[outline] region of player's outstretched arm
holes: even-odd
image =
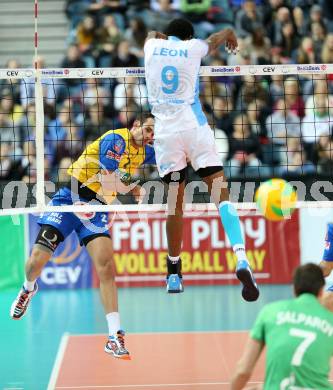
[[[258,360],[263,349],[264,345],[263,343],[255,339],[249,338],[243,354],[237,365],[235,374],[233,376],[231,381],[231,385],[230,390],[239,390],[243,389],[250,378],[256,364],[257,360]]]
[[[216,50],[219,47],[223,44],[225,44],[226,49],[228,52],[236,54],[238,50],[238,45],[237,38],[234,32],[231,28],[227,28],[227,29],[222,30],[209,36],[206,40],[209,46],[209,49],[208,54],[212,51]]]

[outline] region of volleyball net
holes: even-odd
[[[296,187],[301,201],[315,201],[317,205],[328,204],[333,187],[331,180],[333,168],[332,127],[331,117],[333,106],[333,64],[313,65],[219,66],[203,66],[200,72],[200,100],[215,137],[217,147],[229,182],[232,201],[245,202],[238,207],[253,207],[254,190],[260,182],[272,177],[284,177]],[[83,69],[0,69],[0,178],[1,214],[11,214],[48,211],[56,208],[47,206],[48,201],[57,190],[69,182],[68,168],[80,156],[87,146],[110,129],[131,128],[135,120],[149,112],[149,108],[143,68],[87,68]],[[133,180],[146,188],[143,204],[155,204],[157,208],[167,200],[163,184],[159,181],[156,166],[144,165],[133,172]],[[189,166],[187,193],[189,203],[210,203],[206,188]],[[120,209],[120,203],[135,203],[133,195],[123,190],[115,205],[89,205],[62,206],[61,211],[91,211]]]

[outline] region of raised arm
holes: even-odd
[[[150,31],[147,35],[145,42],[146,42],[151,39],[167,39],[167,35],[164,34],[160,32],[156,31]]]
[[[209,46],[209,49],[208,54],[216,49],[223,44],[225,44],[225,45],[227,52],[236,54],[238,50],[238,45],[237,38],[233,30],[229,28],[222,30],[209,36],[206,40]]]

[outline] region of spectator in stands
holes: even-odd
[[[267,137],[267,131],[265,125],[265,118],[267,117],[269,109],[264,101],[259,100],[257,101],[253,101],[248,104],[247,109],[247,115],[249,122],[250,128],[252,133],[260,137]]]
[[[271,44],[269,38],[265,36],[265,31],[262,25],[253,25],[253,29],[249,36],[245,38],[244,44],[247,49],[251,54],[252,62],[253,63],[261,65],[270,63],[270,56]]]
[[[143,48],[147,34],[147,30],[146,26],[144,22],[141,18],[134,18],[129,22],[129,26],[124,34],[125,38],[129,43],[130,47],[130,53],[138,57],[140,62],[140,66],[143,66],[143,59],[144,55]]]
[[[320,63],[321,61],[321,55],[327,32],[326,33],[326,28],[322,22],[315,22],[311,23],[311,34],[313,42],[314,53],[315,57],[315,63]]]
[[[245,0],[243,4],[241,9],[236,13],[235,22],[235,26],[238,37],[244,38],[253,32],[254,28],[258,26],[263,26],[263,19],[262,15],[259,11],[256,6],[256,2],[253,0]]]
[[[326,136],[330,134],[331,130],[332,123],[328,107],[328,99],[327,95],[320,94],[316,94],[314,97],[314,105],[313,109],[309,109],[307,113],[302,122],[302,136],[305,143],[313,145],[318,142],[321,136]]]
[[[86,140],[90,141],[94,140],[98,138],[108,130],[113,129],[113,124],[111,120],[104,115],[104,108],[96,103],[89,106],[87,110],[87,116],[84,121],[84,126],[85,132],[84,136]]]
[[[130,53],[130,46],[128,41],[127,40],[123,40],[118,44],[116,53],[112,59],[112,67],[138,67],[139,65],[139,61],[137,57],[133,54]]]
[[[268,116],[266,122],[267,135],[271,143],[277,145],[286,145],[288,137],[301,137],[301,123],[299,117],[294,113],[290,109],[289,101],[282,98],[277,101],[276,105],[275,110],[272,115]]]
[[[96,55],[95,51],[96,39],[96,26],[94,18],[90,15],[86,15],[82,21],[78,24],[77,31],[76,42],[79,48],[87,67],[95,67],[95,62],[94,55]]]
[[[114,128],[131,128],[131,127],[137,117],[139,111],[140,113],[140,107],[137,106],[133,100],[131,101],[130,101],[128,106],[124,107],[118,114],[114,121]]]
[[[281,47],[281,55],[283,58],[285,63],[286,62],[292,62],[292,58],[295,50],[298,48],[299,44],[299,38],[292,22],[288,21],[289,22],[285,22],[282,26],[281,33],[281,40],[277,42],[277,45]]]
[[[256,177],[259,173],[258,167],[262,164],[259,159],[260,151],[260,145],[258,137],[251,133],[248,119],[246,114],[240,114],[235,117],[233,124],[233,132],[229,142],[229,153],[228,162],[225,164],[228,172],[227,176],[231,177],[240,175],[244,172],[246,176],[254,175]]]
[[[284,79],[283,75],[272,75],[271,77],[271,81],[269,85],[269,93],[273,102],[274,106],[279,99],[284,97]]]
[[[304,85],[303,90],[304,88],[304,97],[306,98],[305,105],[305,113],[310,115],[315,107],[315,95],[320,95],[328,97],[328,106],[330,114],[332,114],[333,104],[333,96],[332,94],[333,90],[332,81],[328,80],[326,75],[316,75],[310,74],[309,79]]]
[[[280,175],[294,175],[298,176],[303,175],[315,173],[316,169],[313,163],[307,159],[306,153],[301,143],[300,137],[289,137],[287,141],[287,148],[282,159],[280,170]]]
[[[308,35],[307,27],[304,15],[303,9],[300,7],[295,7],[292,13],[293,19],[297,33],[297,35],[301,36],[305,36]]]
[[[330,135],[323,136],[319,138],[317,146],[318,158],[318,171],[319,173],[332,176],[333,172],[333,141],[332,134],[328,134]]]
[[[76,96],[80,94],[81,90],[80,84],[82,80],[73,78],[66,78],[57,83],[56,89],[56,93],[58,101],[62,101],[71,96]],[[86,68],[86,62],[82,58],[81,53],[77,45],[73,44],[68,47],[66,56],[62,59],[61,66],[63,68]]]
[[[189,19],[192,23],[194,27],[195,32],[195,36],[199,38],[204,39],[210,34],[214,31],[214,26],[208,19],[208,12],[212,4],[212,0],[195,0],[197,1],[189,0],[182,0],[180,3],[180,10],[185,18]]]
[[[82,84],[83,94],[82,99],[82,103],[83,109],[85,109],[92,105],[98,104],[101,110],[103,108],[109,107],[111,99],[111,92],[109,87],[102,84],[101,79],[94,78],[90,78],[85,80]]]
[[[265,104],[270,104],[270,98],[263,84],[261,83],[259,78],[256,79],[255,76],[250,75],[248,76],[242,76],[243,84],[239,90],[236,102],[236,110],[242,111],[246,110],[249,103],[253,101],[262,101],[267,103]]]
[[[97,62],[98,66],[103,67],[111,67],[112,58],[115,54],[117,45],[122,41],[123,37],[123,33],[117,24],[117,22],[113,15],[106,15],[103,22],[103,26],[97,29],[96,36],[97,49],[98,55]]]
[[[89,9],[91,1],[89,0],[67,0],[66,2],[65,11],[66,15],[69,20],[70,24],[70,29],[72,30],[76,28],[77,26],[82,20]]]
[[[153,3],[156,3],[156,7],[152,7],[152,9],[147,20],[147,24],[149,29],[153,30],[164,31],[166,27],[171,20],[180,16],[180,12],[176,8],[170,0],[158,0]]]
[[[327,35],[322,48],[321,58],[321,62],[324,63],[333,63],[333,33],[332,33],[327,34]]]
[[[305,106],[303,98],[300,92],[300,88],[299,81],[294,77],[288,77],[284,82],[284,91],[286,103],[290,110],[298,116],[298,117],[303,118],[305,114]]]
[[[284,24],[292,22],[292,16],[289,9],[283,4],[283,0],[282,3],[276,6],[277,7],[273,6],[274,12],[270,10],[268,11],[270,21],[265,21],[270,31],[269,36],[271,40],[272,45],[276,46],[280,46],[283,39],[282,32],[282,28]]]
[[[132,100],[137,106],[142,108],[146,107],[148,103],[147,96],[147,90],[146,85],[141,82],[140,79],[134,78],[125,78],[125,83],[120,83],[115,87],[114,94],[114,99],[113,103],[115,110],[119,111],[128,105],[129,105]]]
[[[214,98],[213,102],[212,119],[213,127],[215,128],[221,129],[225,132],[227,136],[231,136],[233,129],[234,112],[233,107],[232,100],[227,97],[218,96]]]
[[[138,17],[143,19],[146,24],[149,17],[149,6],[150,1],[148,0],[127,0],[127,10],[126,14],[127,16],[127,20],[131,20]]]
[[[294,53],[294,62],[300,64],[310,64],[315,63],[315,53],[313,43],[313,41],[311,37],[303,37],[300,44],[298,48]]]

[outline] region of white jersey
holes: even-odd
[[[207,123],[206,117],[203,113],[199,99],[199,73],[202,57],[208,54],[208,45],[205,41],[197,39],[182,41],[175,37],[169,37],[168,40],[160,39],[149,39],[144,46],[145,58],[145,69],[146,81],[148,92],[148,101],[152,108],[152,112],[158,122],[174,128],[181,124],[182,127],[191,128]]]

